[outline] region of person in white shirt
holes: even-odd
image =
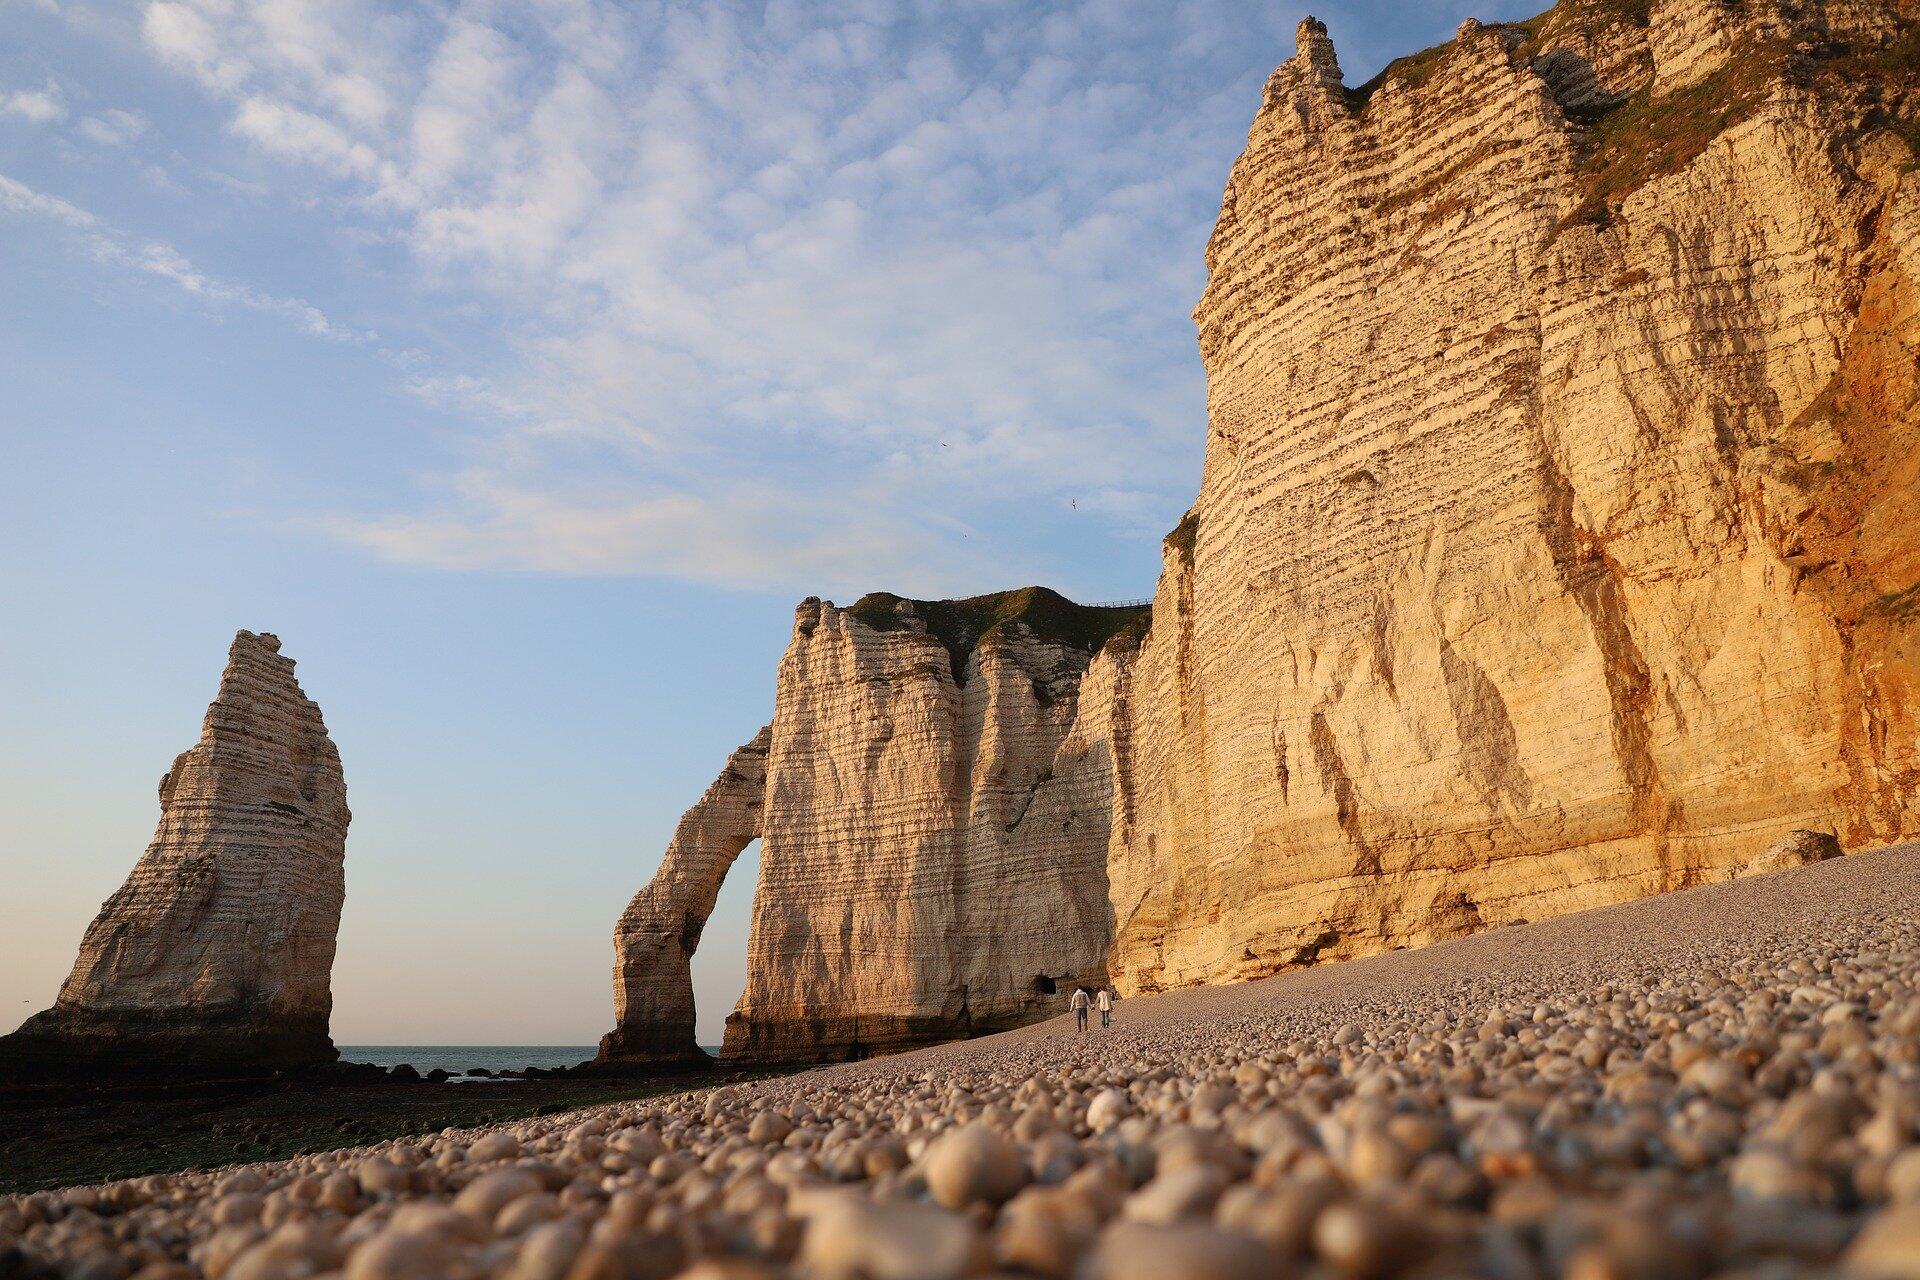
[[[1104,1030],[1110,1026],[1110,1018],[1114,1003],[1113,993],[1110,988],[1103,987],[1098,994],[1095,1003],[1101,1018],[1101,1025]]]
[[[1070,998],[1070,1008],[1074,1011],[1078,1031],[1083,1033],[1088,1029],[1089,1011],[1092,1002],[1088,992],[1084,987],[1077,987]]]

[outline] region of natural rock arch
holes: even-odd
[[[698,802],[683,815],[654,878],[633,898],[616,926],[614,984],[617,1024],[601,1041],[600,1060],[606,1062],[705,1064],[708,1056],[697,1045],[690,961],[726,875],[741,852],[761,835],[767,759],[772,729],[768,726],[735,752]]]

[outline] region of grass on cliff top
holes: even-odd
[[[927,632],[947,649],[956,681],[960,679],[968,657],[977,645],[1012,623],[1022,623],[1038,639],[1094,653],[1149,613],[1147,606],[1080,605],[1043,586],[1031,587],[956,600],[909,600],[887,592],[870,593],[854,603],[847,611],[876,631],[901,631],[913,629],[898,608],[904,602],[926,626]]]
[[[1606,226],[1627,195],[1694,162],[1725,131],[1754,115],[1783,80],[1810,83],[1832,96],[1871,87],[1882,101],[1873,125],[1894,130],[1920,153],[1920,122],[1908,104],[1920,70],[1920,23],[1900,16],[1901,34],[1884,46],[1864,48],[1830,44],[1799,60],[1784,41],[1749,37],[1731,49],[1726,63],[1697,84],[1655,95],[1651,84],[1613,105],[1568,108],[1569,119],[1587,128],[1579,178],[1581,200],[1560,226],[1584,223]],[[1591,37],[1620,25],[1646,26],[1651,0],[1565,0],[1551,9],[1505,29],[1522,37],[1510,52],[1522,64],[1577,36]],[[1396,78],[1418,88],[1443,66],[1455,43],[1451,41],[1392,62],[1377,76],[1349,94],[1350,103],[1362,110],[1379,85]]]
[[[1570,35],[1596,36],[1610,27],[1621,25],[1646,26],[1650,19],[1651,0],[1565,0],[1525,21],[1508,24],[1487,24],[1522,34],[1522,40],[1514,53],[1520,60],[1529,60],[1551,44],[1565,41]],[[1451,40],[1390,61],[1378,74],[1357,87],[1345,90],[1347,102],[1354,110],[1364,110],[1374,93],[1391,79],[1401,81],[1408,89],[1418,89],[1427,83],[1447,61],[1457,41]]]
[[[1789,70],[1787,47],[1777,42],[1750,40],[1732,52],[1727,64],[1696,85],[1656,96],[1649,85],[1616,104],[1597,108],[1572,108],[1567,111],[1574,124],[1588,126],[1580,177],[1580,204],[1561,222],[1563,227],[1585,222],[1605,226],[1625,195],[1692,162],[1725,130],[1754,113]],[[1512,38],[1511,55],[1516,63],[1526,63],[1549,49],[1620,26],[1647,26],[1652,0],[1566,0],[1526,21],[1502,26]],[[1350,105],[1362,111],[1380,86],[1395,79],[1414,89],[1426,84],[1445,64],[1457,42],[1450,41],[1391,62],[1377,76],[1347,94]],[[1875,56],[1898,63],[1901,55],[1882,53]]]
[[[1652,0],[1564,0],[1559,4],[1519,23],[1508,24],[1508,29],[1522,33],[1523,39],[1515,51],[1517,57],[1529,60],[1553,45],[1564,43],[1571,37],[1596,38],[1609,28],[1620,26],[1646,27],[1650,24]]]
[[[1726,64],[1696,84],[1657,96],[1647,86],[1595,118],[1588,139],[1590,149],[1581,165],[1583,200],[1562,222],[1563,227],[1585,222],[1606,226],[1624,196],[1656,179],[1679,171],[1699,157],[1725,130],[1754,114],[1789,70],[1786,46],[1773,41],[1749,41],[1733,50]]]

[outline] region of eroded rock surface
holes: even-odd
[[[1082,608],[1040,588],[965,601],[932,603],[871,596],[847,610],[822,601],[803,604],[780,673],[770,756],[761,874],[750,934],[748,986],[726,1030],[725,1056],[753,1059],[856,1055],[1010,1025],[1058,1007],[1075,982],[1102,982],[1109,925],[1105,870],[1113,767],[1106,734],[1075,731],[1085,689],[1089,717],[1098,720],[1112,700],[1113,666],[1127,644],[1106,645],[1139,610]]]
[[[332,1061],[330,975],[344,890],[344,845],[350,816],[339,758],[316,705],[304,695],[276,636],[240,631],[196,745],[178,757],[160,783],[161,819],[153,842],[86,931],[76,963],[53,1005],[0,1042],[0,1072],[23,1075],[239,1073]]]
[[[655,881],[635,899],[616,934],[619,1027],[603,1045],[602,1060],[694,1054],[688,961],[727,867],[751,839],[762,839],[745,994],[727,1026],[723,1056],[736,1062],[848,1057],[1003,1027],[1058,1009],[1073,984],[1100,982],[1110,925],[1105,870],[1114,771],[1112,722],[1125,705],[1125,625],[1141,620],[1140,608],[1081,607],[1041,588],[958,601],[916,601],[876,594],[847,609],[815,599],[802,604],[779,674],[774,719],[685,817]]]
[[[1256,977],[1789,865],[1808,850],[1767,851],[1790,831],[1828,831],[1853,850],[1920,834],[1920,171],[1920,19],[1913,4],[1570,0],[1521,25],[1463,24],[1457,38],[1349,89],[1324,26],[1309,18],[1271,81],[1226,191],[1195,319],[1209,378],[1209,436],[1201,495],[1170,537],[1147,636],[1086,662],[1029,640],[969,649],[939,638],[938,605],[807,606],[781,670],[749,987],[727,1042],[744,1055],[798,1056],[806,1045],[877,1049],[1031,1014],[1043,981],[1105,974],[1125,993]],[[1104,912],[1076,897],[1095,878],[1107,886]],[[1100,867],[1085,842],[1108,833]]]
[[[706,1062],[706,1054],[697,1046],[690,961],[725,876],[739,854],[761,834],[767,759],[772,730],[769,726],[735,751],[714,783],[681,819],[653,880],[634,897],[616,927],[614,980],[617,1026],[601,1042],[602,1062]]]
[[[1920,251],[1913,6],[1878,3],[1779,5],[1658,0],[1650,7],[1571,1],[1517,27],[1466,23],[1451,44],[1399,61],[1371,85],[1347,90],[1323,26],[1302,23],[1297,56],[1276,71],[1226,191],[1196,319],[1210,383],[1204,484],[1193,513],[1170,540],[1150,631],[1133,670],[1132,823],[1117,824],[1110,873],[1117,932],[1111,968],[1123,991],[1239,979],[1725,878],[1788,830],[1825,827],[1854,849],[1920,832],[1920,608],[1920,430],[1915,407]]]
[[[1831,833],[1801,830],[1795,830],[1780,838],[1747,862],[1741,870],[1741,874],[1763,874],[1786,870],[1842,856],[1843,852],[1837,840]]]

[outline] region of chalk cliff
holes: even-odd
[[[344,844],[350,816],[338,754],[315,704],[305,697],[275,636],[240,631],[196,745],[179,756],[160,782],[161,819],[153,842],[86,931],[76,962],[54,1005],[0,1041],[0,1073],[25,1075],[249,1073],[330,1061],[337,1056],[329,1037],[330,975],[344,890]]]
[[[1372,85],[1347,90],[1323,26],[1303,22],[1296,56],[1275,73],[1228,185],[1195,318],[1209,378],[1209,431],[1201,496],[1168,547],[1150,629],[1133,673],[1133,822],[1117,828],[1109,869],[1117,928],[1110,964],[1123,991],[1236,979],[1724,878],[1792,828],[1826,829],[1851,848],[1919,833],[1920,446],[1915,409],[1920,210],[1914,8],[1889,4],[1579,0],[1515,27],[1466,23],[1452,43],[1394,64]]]
[[[919,601],[874,594],[845,609],[814,599],[801,604],[779,672],[772,725],[741,751],[682,822],[654,881],[636,897],[616,931],[617,1029],[602,1043],[602,1061],[676,1060],[694,1054],[688,962],[727,866],[752,839],[762,840],[745,993],[727,1024],[723,1057],[733,1061],[853,1056],[1015,1024],[1059,1005],[1073,983],[1101,981],[1109,927],[1105,869],[1113,765],[1107,726],[1124,702],[1122,664],[1144,610],[1078,606],[1041,587],[958,601]]]
[[[728,1053],[769,1058],[877,1049],[999,1025],[1056,1007],[1044,984],[1107,976],[1125,993],[1253,977],[1828,856],[1920,833],[1920,10],[1914,0],[1568,0],[1527,23],[1461,26],[1458,36],[1349,89],[1324,26],[1309,18],[1266,89],[1207,250],[1208,282],[1194,315],[1209,382],[1207,453],[1198,501],[1170,536],[1146,635],[1066,647],[1009,627],[993,643],[955,644],[940,621],[979,602],[804,604],[781,671],[758,834],[766,840],[745,995],[727,1031]]]
[[[734,752],[713,784],[681,819],[654,878],[633,898],[616,927],[614,980],[616,1027],[602,1039],[599,1060],[638,1064],[704,1063],[708,1057],[697,1045],[690,962],[724,879],[740,852],[761,835],[771,726]]]

